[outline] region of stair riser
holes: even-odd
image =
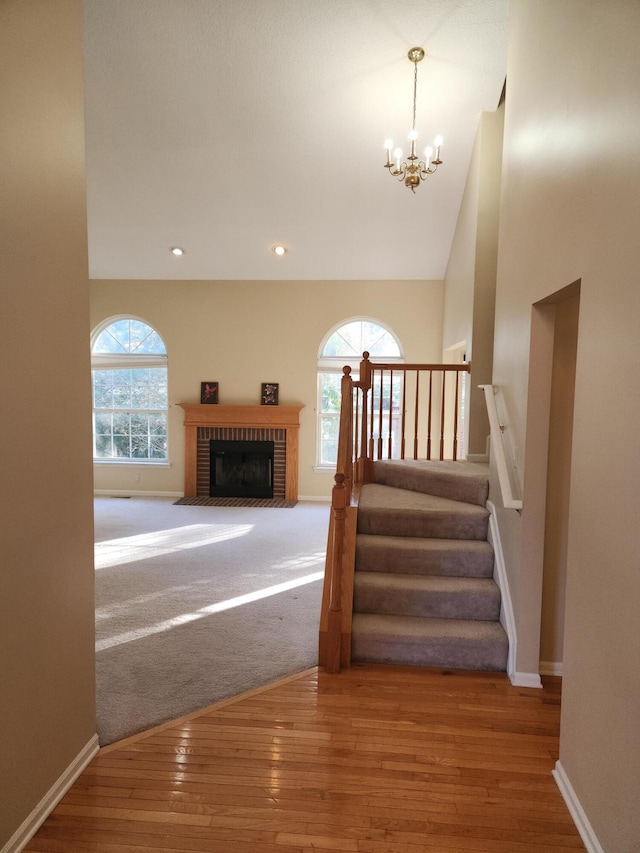
[[[446,641],[431,640],[427,643],[411,643],[390,641],[388,637],[381,639],[358,636],[355,632],[352,637],[352,661],[357,662],[375,662],[399,665],[410,665],[443,668],[502,671],[506,669],[508,650],[506,644],[498,650],[492,645],[467,641],[456,645]]]
[[[399,511],[380,511],[373,509],[361,510],[358,515],[358,533],[395,536],[418,537],[445,539],[486,540],[488,529],[488,516],[461,517],[455,514]]]
[[[462,552],[432,553],[418,551],[414,552],[397,550],[390,548],[361,547],[356,545],[356,571],[380,572],[434,576],[485,578],[493,578],[494,566],[493,552],[471,554]]]
[[[495,621],[500,618],[500,594],[498,589],[493,593],[474,594],[452,593],[423,594],[398,590],[360,589],[356,586],[354,593],[354,612],[365,613],[433,618],[461,619]]]

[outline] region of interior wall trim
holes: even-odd
[[[184,497],[183,491],[164,491],[142,490],[94,489],[94,496],[119,497],[155,497],[178,498]]]
[[[597,837],[562,765],[560,760],[558,760],[552,773],[554,778],[588,853],[604,853],[604,849],[599,842]]]
[[[541,688],[542,684],[539,673],[518,672],[515,668],[517,657],[517,633],[512,601],[501,542],[495,504],[488,500],[486,506],[489,511],[489,527],[488,540],[492,544],[494,552],[494,580],[500,589],[501,593],[501,602],[500,621],[507,634],[509,645],[507,664],[507,674],[513,686],[524,687]]]
[[[563,676],[563,661],[540,661],[539,666],[540,675]]]
[[[489,453],[483,454],[468,454],[465,460],[471,463],[479,463],[488,464],[490,460]]]
[[[70,764],[0,851],[0,853],[20,853],[89,763],[99,751],[98,735],[95,734]]]

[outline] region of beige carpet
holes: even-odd
[[[329,504],[300,502],[294,508],[250,508],[173,505],[171,499],[147,498],[120,499],[100,497],[95,500],[96,548],[96,627],[98,734],[103,745],[278,678],[317,664],[318,625],[329,513]]]

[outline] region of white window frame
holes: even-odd
[[[358,357],[350,358],[343,356],[323,356],[323,351],[333,334],[341,328],[355,322],[374,323],[390,335],[394,340],[400,352],[400,356],[371,356],[372,361],[378,360],[387,363],[395,363],[402,364],[405,360],[402,345],[397,335],[390,326],[376,318],[359,316],[343,319],[331,328],[322,339],[318,352],[317,369],[316,436],[316,464],[313,471],[320,472],[333,472],[337,469],[335,464],[323,462],[323,419],[332,418],[339,420],[339,412],[322,412],[322,375],[327,374],[343,375],[343,366],[350,366],[352,380],[358,381],[362,354]],[[393,415],[394,425],[399,419],[399,415]]]
[[[94,465],[102,465],[111,466],[116,465],[152,467],[170,467],[169,448],[168,358],[164,340],[156,328],[145,319],[134,315],[113,316],[102,322],[95,328],[91,336],[92,396],[92,413],[93,459]],[[167,437],[167,456],[154,458],[123,456],[105,457],[96,455],[96,440],[95,419],[96,413],[120,413],[153,415],[157,414],[164,415]],[[145,368],[163,368],[166,374],[167,404],[164,408],[146,409],[108,409],[95,407],[94,384],[96,370],[144,369]],[[141,322],[161,338],[165,350],[164,354],[142,353],[94,353],[93,349],[100,335],[113,324],[123,320]]]

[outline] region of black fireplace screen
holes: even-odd
[[[273,498],[274,441],[230,441],[210,440],[210,488],[209,493],[211,497],[240,497]]]

